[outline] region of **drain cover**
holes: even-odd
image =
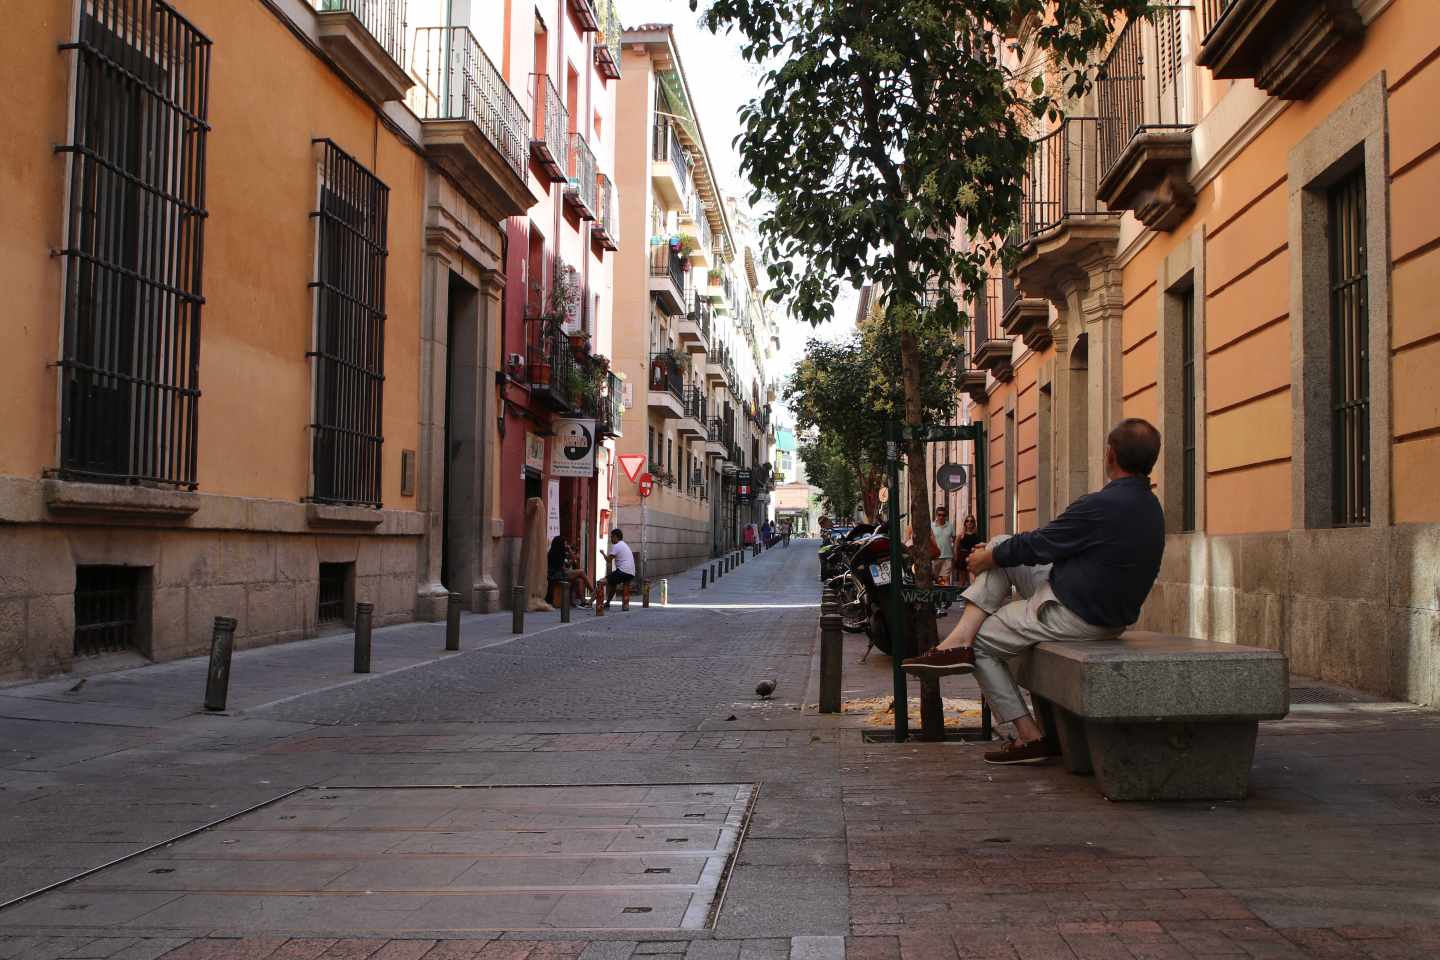
[[[699,929],[711,926],[756,791],[751,784],[690,785],[343,788],[306,790],[3,911],[10,924],[129,927],[192,933],[217,929],[314,935],[339,929],[380,937],[416,931]]]
[[[1291,704],[1333,704],[1372,702],[1378,702],[1378,699],[1359,692],[1336,687],[1313,687],[1290,687],[1289,694]]]

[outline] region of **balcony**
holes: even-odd
[[[727,373],[724,363],[724,359],[726,355],[726,348],[723,343],[712,343],[710,349],[706,351],[704,375],[707,384],[723,385],[727,377]]]
[[[704,202],[697,193],[691,196],[689,204],[680,214],[679,221],[682,234],[687,234],[694,239],[694,248],[688,252],[693,269],[704,271],[719,263],[713,254],[714,237]]]
[[[499,218],[521,215],[538,201],[527,185],[526,151],[531,125],[524,110],[467,27],[428,27],[415,30],[414,72],[420,84],[411,90],[409,100],[413,112],[422,119],[422,143],[428,157],[446,171],[470,198]]]
[[[688,267],[688,260],[682,256],[667,243],[660,243],[651,248],[649,279],[649,289],[667,315],[676,315],[685,312],[685,278]]]
[[[1012,341],[1003,329],[1001,322],[1004,312],[1006,292],[1014,298],[1014,286],[1008,279],[993,275],[987,278],[983,293],[974,299],[973,360],[975,367],[988,372],[1001,382],[1007,382],[1013,375],[1012,359],[1013,353]]]
[[[1119,236],[1119,216],[1101,205],[1096,195],[1099,179],[1099,120],[1094,117],[1071,117],[1036,142],[1026,166],[1020,222],[1020,257],[1012,272],[1022,296],[1060,299],[1059,280],[1074,274],[1074,269],[1096,256],[1113,256]]]
[[[596,198],[598,175],[596,159],[584,138],[577,130],[569,134],[568,166],[569,178],[564,193],[565,204],[583,220],[595,220],[598,209]]]
[[[618,250],[619,231],[618,226],[618,216],[619,204],[615,194],[615,188],[609,177],[602,173],[597,175],[596,202],[598,208],[596,217],[592,225],[592,237],[605,249],[611,251]]]
[[[527,318],[525,322],[527,357],[527,377],[532,398],[537,398],[557,411],[572,411],[581,403],[581,391],[576,388],[584,374],[572,350],[569,338],[554,321],[547,318]]]
[[[600,28],[600,17],[593,0],[569,0],[569,7],[581,32],[594,32]]]
[[[652,182],[656,191],[670,209],[683,209],[691,192],[692,162],[680,138],[676,124],[669,117],[656,117],[652,127]]]
[[[1039,351],[1050,345],[1052,338],[1049,326],[1049,302],[1043,299],[1021,297],[1012,277],[999,271],[998,265],[986,279],[985,297],[976,301],[977,329],[995,330],[997,323],[1003,336],[1020,338],[1028,349]]]
[[[365,94],[377,102],[403,100],[413,83],[404,65],[406,0],[311,0],[316,12],[317,40],[326,53],[347,76],[356,83]]]
[[[1365,26],[1353,0],[1199,0],[1203,38],[1196,57],[1197,65],[1209,68],[1215,77],[1223,79],[1252,78],[1258,88],[1277,98],[1291,100],[1306,99],[1358,50]]]
[[[1097,75],[1096,91],[1100,121],[1100,171],[1098,197],[1112,211],[1132,210],[1142,223],[1155,230],[1171,231],[1179,225],[1195,206],[1195,194],[1189,180],[1192,149],[1191,97],[1183,61],[1194,13],[1190,6],[1157,7],[1150,17],[1130,21],[1120,34]]]
[[[649,369],[648,407],[667,419],[677,419],[685,415],[684,405],[686,393],[684,371],[678,358],[672,351],[651,354]]]
[[[605,384],[597,401],[597,434],[601,437],[623,437],[622,425],[624,408],[622,403],[623,391],[623,383],[615,373],[606,373]]]
[[[600,0],[600,31],[594,43],[594,58],[596,67],[600,74],[608,79],[617,80],[621,78],[622,44],[623,27],[619,18],[617,0]]]
[[[716,313],[729,313],[734,296],[729,272],[717,267],[709,270],[706,275],[707,279],[705,294],[712,302],[712,308]]]
[[[677,426],[677,430],[681,435],[703,440],[708,434],[706,423],[707,404],[704,389],[691,386],[686,390],[683,400],[683,414]]]
[[[530,155],[543,172],[548,182],[563,182],[567,179],[565,149],[569,116],[558,91],[548,74],[532,74],[530,78],[533,122],[530,144]]]
[[[725,419],[717,418],[711,418],[707,423],[707,431],[705,453],[707,459],[712,457],[722,459],[726,457],[728,450],[727,444],[733,445],[733,430]]]
[[[710,301],[695,294],[691,297],[690,310],[677,319],[677,335],[690,353],[705,353],[708,349],[712,318]]]
[[[974,403],[984,403],[988,395],[987,391],[988,377],[984,370],[971,368],[962,372],[960,382],[960,390],[969,396]]]

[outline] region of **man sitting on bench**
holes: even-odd
[[[634,557],[629,545],[624,542],[622,529],[616,528],[610,533],[611,545],[607,557],[612,566],[606,577],[607,586],[604,607],[608,610],[611,600],[616,592],[635,579],[636,571]]]
[[[1048,741],[1029,713],[1007,663],[1041,641],[1113,640],[1138,619],[1141,607],[1158,574],[1164,546],[1164,512],[1150,488],[1149,475],[1159,455],[1160,432],[1144,419],[1125,419],[1108,434],[1105,454],[1107,486],[1074,501],[1058,518],[1039,530],[996,538],[970,553],[969,568],[976,580],[962,594],[969,601],[956,628],[933,650],[902,663],[909,673],[974,673],[998,721],[1012,723],[1017,737],[1004,748],[984,755],[987,763],[1041,763],[1058,754],[1058,745]],[[1012,587],[1021,599],[1010,600]]]

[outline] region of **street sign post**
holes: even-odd
[[[639,492],[642,497],[648,497],[652,494],[654,482],[651,474],[645,473],[638,478]]]

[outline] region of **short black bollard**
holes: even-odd
[[[569,582],[560,583],[560,619],[562,623],[567,623],[571,622],[571,586]]]
[[[703,590],[707,588],[707,575],[708,571],[704,568],[702,568],[701,576],[700,587]]]
[[[843,639],[841,618],[838,613],[831,612],[821,615],[820,686],[819,707],[820,713],[837,713],[841,711],[841,700],[843,661]]]
[[[371,658],[373,603],[359,602],[355,603],[354,673],[367,674],[371,672]]]
[[[450,651],[460,651],[460,631],[461,595],[457,592],[451,592],[448,597],[447,612],[445,650]]]
[[[709,566],[710,579],[713,584],[718,578],[716,564],[712,562]]]
[[[512,633],[524,633],[524,623],[525,609],[528,604],[528,588],[522,585],[512,587]]]
[[[936,675],[927,673],[920,676],[920,696],[921,730],[919,740],[933,742],[944,740],[944,727],[943,700],[941,696],[939,679]]]
[[[214,617],[211,649],[204,704],[205,710],[222,711],[226,708],[234,642],[234,634],[237,624],[236,619],[222,616]]]

